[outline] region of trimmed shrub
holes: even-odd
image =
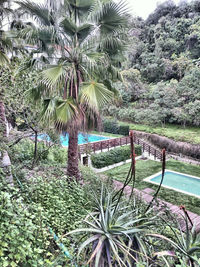
[[[130,135],[129,134],[130,127],[127,125],[120,125],[119,128],[119,134],[126,136]]]
[[[109,120],[105,119],[103,122],[104,133],[105,132],[106,132],[114,134],[118,134],[119,132],[119,126],[117,122],[118,121],[113,120]]]
[[[116,120],[106,119],[103,122],[104,133],[105,132],[106,132],[114,134],[118,134],[126,136],[130,135],[129,134],[129,126],[127,125],[120,126]]]
[[[130,159],[130,155],[131,153],[129,144],[128,146],[124,146],[113,149],[107,152],[103,152],[98,154],[93,154],[91,157],[91,159],[93,167],[97,168],[101,168],[117,163]],[[137,156],[140,155],[141,155],[141,146],[135,145],[135,152]]]

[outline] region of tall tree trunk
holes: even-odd
[[[33,169],[37,160],[37,156],[38,152],[37,154],[38,150],[38,131],[36,130],[34,130],[35,137],[34,146],[34,154],[32,164],[32,169]]]
[[[3,168],[4,173],[5,171],[6,178],[9,184],[12,186],[14,185],[13,180],[13,178],[11,170],[11,163],[10,158],[6,150],[2,147],[0,150],[0,167]],[[0,94],[0,143],[2,144],[5,142],[7,142],[8,133],[7,132],[7,122],[5,114],[5,109],[3,101],[3,95],[1,91]]]
[[[0,135],[1,143],[7,136],[7,129],[6,122],[5,109],[3,101],[3,96],[0,92]]]
[[[77,178],[76,179],[76,181],[80,181],[81,177],[78,164],[79,164],[78,159],[78,128],[74,127],[73,130],[69,131],[69,137],[68,154],[68,160],[67,171],[67,175],[72,178],[73,177]]]

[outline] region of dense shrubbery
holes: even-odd
[[[46,146],[44,142],[38,142],[38,160],[43,162],[44,163],[46,162],[54,164],[63,164],[67,162],[67,150],[58,145],[57,145],[50,147]],[[27,139],[25,140],[24,140],[12,147],[10,155],[12,156],[12,162],[15,163],[22,163],[29,162],[33,160],[34,152],[34,145],[33,141]]]
[[[98,154],[93,154],[91,157],[92,165],[96,168],[101,168],[117,163],[130,159],[131,150],[130,152],[130,146],[121,146],[123,147],[115,148],[107,152],[102,152]],[[137,156],[140,155],[141,155],[141,146],[136,145],[135,148],[135,152]]]
[[[89,208],[87,197],[84,192],[84,190],[81,186],[74,182],[69,182],[65,176],[58,178],[54,177],[42,178],[43,177],[34,178],[30,184],[27,184],[27,191],[31,198],[31,202],[41,206],[46,214],[47,221],[49,225],[51,225],[54,230],[59,233],[62,233],[66,231],[66,229],[73,229],[79,224],[81,219],[86,213],[86,208]]]
[[[83,187],[73,182],[69,183],[65,177],[51,177],[51,171],[49,170],[48,178],[34,177],[30,180],[22,182],[20,189],[10,189],[5,182],[3,177],[0,173],[0,204],[1,202],[0,211],[0,263],[4,266],[11,266],[15,267],[20,266],[56,266],[60,264],[63,266],[72,266],[53,240],[53,238],[49,232],[49,226],[59,237],[67,231],[74,229],[82,224],[81,222],[91,208],[88,191]],[[65,236],[62,241],[67,248],[73,252],[72,240]]]
[[[124,126],[119,125],[117,121],[116,120],[108,119],[104,119],[103,124],[104,132],[106,132],[114,134],[118,134],[126,136],[130,135],[129,134],[129,126],[127,125],[122,125]]]
[[[184,77],[180,81],[172,80],[165,82],[160,82],[150,87],[148,93],[147,92],[144,98],[142,95],[140,101],[133,103],[128,104],[124,102],[121,107],[117,107],[111,106],[104,109],[104,114],[115,118],[123,121],[127,121],[137,123],[142,123],[152,125],[161,125],[163,126],[167,123],[175,123],[180,124],[184,126],[189,125],[199,126],[200,124],[199,108],[200,100],[199,86],[200,76],[200,72],[199,68],[195,67],[186,72]]]
[[[118,134],[119,130],[119,126],[116,120],[104,120],[103,123],[103,128],[104,132],[112,133],[114,134]]]
[[[1,266],[10,266],[14,267],[21,266],[44,266],[45,262],[44,259],[48,258],[48,252],[51,251],[51,240],[45,222],[44,222],[46,218],[43,215],[43,211],[42,207],[33,203],[30,205],[24,205],[23,200],[19,198],[13,196],[20,192],[15,191],[14,194],[6,192],[0,191],[0,201],[1,205],[0,212],[0,223],[1,227],[0,236],[0,258]]]

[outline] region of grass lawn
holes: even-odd
[[[150,133],[159,134],[157,135],[165,136],[169,138],[173,139],[177,141],[181,141],[188,142],[194,144],[200,144],[200,127],[194,127],[188,126],[185,128],[184,128],[180,125],[176,125],[168,124],[164,127],[158,126],[150,126],[141,124],[137,124],[126,122],[121,122],[120,120],[119,124],[122,125],[129,125],[130,129],[135,130],[142,131]]]
[[[162,188],[159,193],[159,198],[160,198],[176,205],[184,205],[187,209],[200,215],[200,199],[184,194],[180,193],[176,191],[167,189],[163,187]],[[144,182],[143,179],[160,171],[161,171],[161,163],[159,162],[149,160],[145,161],[140,160],[136,162],[136,188],[141,189],[148,188],[146,187],[156,189],[158,185],[154,185],[150,183]],[[169,160],[166,164],[166,168],[172,170],[192,175],[200,177],[200,167],[198,166],[187,164],[173,160]],[[122,166],[115,168],[104,173],[104,174],[113,179],[123,182],[127,175],[128,171],[130,167],[130,163]]]

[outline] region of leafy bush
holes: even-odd
[[[105,132],[111,133],[115,134],[118,134],[119,132],[119,126],[116,120],[109,120],[105,119],[103,122],[104,133]]]
[[[44,266],[45,261],[44,263],[43,259],[47,257],[48,259],[48,253],[51,249],[50,238],[45,223],[44,224],[45,219],[43,215],[43,209],[39,206],[32,204],[30,206],[22,204],[22,198],[16,198],[18,199],[13,198],[13,194],[6,192],[0,192],[0,201],[1,205],[0,212],[0,250],[1,266],[10,266],[14,267],[21,266]]]
[[[129,126],[127,125],[120,126],[116,120],[106,119],[103,122],[104,133],[105,132],[106,132],[114,134],[129,135]]]
[[[130,135],[129,134],[130,127],[127,125],[120,125],[119,128],[119,134],[126,136]]]
[[[78,225],[81,218],[87,213],[85,208],[89,209],[89,201],[84,191],[83,187],[74,182],[68,182],[65,176],[59,179],[55,177],[49,178],[41,178],[43,177],[34,178],[32,183],[27,185],[28,201],[31,195],[31,202],[41,206],[44,210],[48,223],[55,231],[59,233],[64,233],[68,229],[74,229]]]
[[[88,195],[83,187],[73,182],[69,183],[65,177],[59,179],[55,177],[46,179],[39,177],[22,183],[22,190],[9,188],[3,177],[0,173],[0,261],[0,266],[11,266],[15,267],[20,266],[34,267],[45,266],[73,266],[70,262],[58,248],[49,232],[49,226],[59,237],[67,231],[74,229],[82,224],[79,223],[85,217],[91,206]],[[70,251],[73,255],[73,246],[74,240],[67,237],[63,237],[62,242]]]
[[[124,108],[119,110],[118,115],[118,119],[121,120],[134,122],[135,121],[136,111],[136,110],[131,107],[127,107],[129,108]]]
[[[61,164],[66,163],[67,159],[67,150],[57,145],[54,146],[50,148],[46,146],[44,142],[38,142],[38,154],[39,160],[40,160],[45,163],[47,162],[50,163],[59,163]],[[15,163],[21,163],[28,162],[33,160],[34,150],[34,144],[31,140],[27,139],[25,140],[24,140],[12,147],[11,152],[12,162]]]
[[[92,165],[96,168],[101,168],[117,163],[130,159],[131,149],[130,151],[130,146],[121,146],[123,147],[116,148],[111,150],[107,152],[103,152],[98,154],[93,154],[91,157]],[[141,146],[136,145],[135,147],[135,151],[136,155],[141,155]]]

